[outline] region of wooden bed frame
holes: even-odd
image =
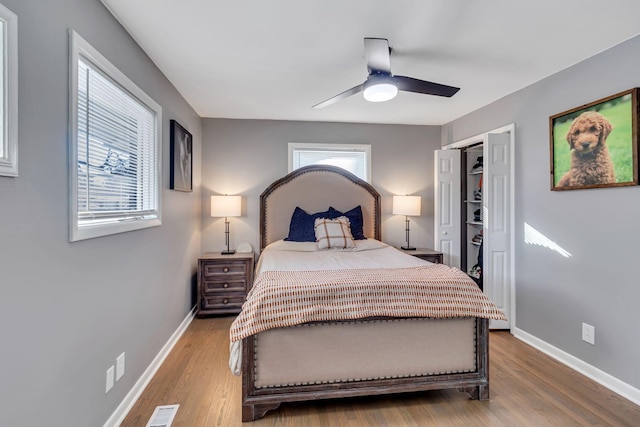
[[[287,402],[411,392],[439,389],[456,389],[469,394],[472,399],[485,400],[489,398],[489,385],[488,320],[481,318],[469,318],[475,327],[470,334],[474,342],[466,344],[472,350],[473,368],[464,372],[442,372],[421,375],[409,374],[378,378],[352,379],[316,382],[311,379],[308,383],[297,381],[294,385],[256,386],[256,372],[260,334],[243,340],[242,360],[242,422],[260,419],[270,410],[276,409],[282,402]],[[298,206],[310,213],[325,210],[330,206],[345,212],[358,205],[362,206],[365,236],[381,240],[380,195],[371,185],[340,168],[314,165],[299,169],[276,181],[261,194],[260,213],[261,248],[275,241],[286,237],[292,212]],[[415,359],[427,359],[421,339],[412,339],[416,347],[422,349]],[[358,363],[368,363],[362,357],[375,357],[376,351],[366,355],[358,355]],[[374,319],[377,323],[390,322],[394,319]],[[423,322],[434,322],[441,319],[416,319]],[[342,321],[341,323],[366,323],[366,321]],[[329,327],[330,322],[326,323],[318,327]],[[344,357],[353,357],[350,353]]]

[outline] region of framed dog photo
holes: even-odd
[[[193,156],[192,135],[182,126],[176,120],[170,120],[170,151],[171,155],[170,164],[170,189],[188,192],[192,192],[192,168]]]
[[[568,190],[638,185],[638,87],[550,117],[551,190]]]

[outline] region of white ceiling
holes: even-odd
[[[439,125],[455,119],[634,36],[640,33],[640,0],[489,0],[316,0],[223,1],[213,0],[101,0],[146,52],[201,117]],[[363,82],[367,76],[363,43],[363,37],[387,38],[392,48],[391,65],[392,73],[460,87],[460,92],[450,99],[401,91],[397,98],[385,103],[369,103],[359,94],[323,109],[311,109],[313,105]]]

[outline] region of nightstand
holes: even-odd
[[[412,250],[402,251],[405,253],[422,259],[433,263],[437,263],[442,264],[443,262],[443,253],[432,249],[426,248],[417,248],[416,250]]]
[[[237,253],[230,255],[223,255],[219,253],[206,253],[198,259],[197,283],[198,294],[197,317],[203,317],[207,315],[228,314],[238,314],[253,283],[254,267],[254,253]]]

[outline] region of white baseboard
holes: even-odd
[[[568,366],[634,403],[640,406],[640,390],[585,362],[551,345],[532,335],[515,327],[513,331],[515,337]]]
[[[194,306],[176,330],[162,348],[114,412],[104,425],[104,427],[116,427],[120,425],[166,358],[194,318],[195,316],[196,307]]]

